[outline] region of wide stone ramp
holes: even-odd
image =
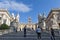
[[[9,37],[5,38],[7,37],[3,38],[0,38],[0,40],[37,40],[37,38],[28,38],[28,37],[26,38],[22,37],[24,38],[19,37],[21,38],[18,37],[14,38],[16,37],[10,38],[12,37],[8,38]]]
[[[37,37],[37,35],[35,31],[28,31],[27,33],[27,37],[23,37],[23,33],[24,35],[23,31],[19,31],[21,32],[16,32],[10,33],[0,36],[0,40],[38,40]],[[48,32],[42,32],[41,35],[41,40],[51,40],[51,34]],[[55,39],[58,40],[60,39],[60,37],[58,36],[56,36]]]

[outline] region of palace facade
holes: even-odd
[[[46,28],[50,29],[51,28],[56,29],[60,29],[60,9],[58,8],[56,9],[52,9],[49,13],[46,19]]]
[[[8,25],[8,27],[9,25],[10,27],[11,17],[9,13],[6,9],[0,9],[0,25],[4,23]]]
[[[33,30],[36,30],[36,24],[34,23],[32,23],[32,21],[31,17],[28,17],[28,23],[20,23],[20,27],[22,31],[25,26],[26,26],[27,29],[31,28],[29,29]]]

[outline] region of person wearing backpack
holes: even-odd
[[[41,29],[38,25],[38,29],[37,27],[36,31],[38,39],[41,39]]]

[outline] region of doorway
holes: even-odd
[[[60,22],[59,24],[59,30],[60,28]]]

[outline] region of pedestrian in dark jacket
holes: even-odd
[[[52,34],[51,39],[54,40],[55,40],[55,37],[53,28],[51,28],[51,36]]]
[[[24,28],[24,37],[26,37],[26,25]]]
[[[17,29],[16,27],[16,31],[17,33]]]

